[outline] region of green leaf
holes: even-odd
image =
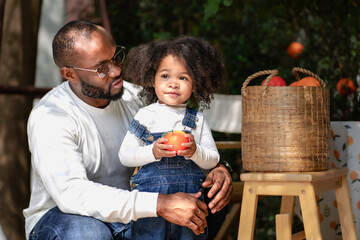
[[[162,138],[167,134],[170,132],[164,132],[161,137]]]
[[[221,3],[221,0],[208,0],[207,4],[205,5],[204,14],[204,18],[205,20],[212,16],[214,16],[217,12],[219,8],[219,4]]]
[[[223,0],[223,2],[224,6],[229,7],[232,5],[233,1],[234,0]]]

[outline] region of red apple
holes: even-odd
[[[186,133],[184,131],[180,130],[175,130],[177,131],[173,131],[166,133],[163,137],[169,140],[165,143],[164,144],[168,145],[172,145],[173,147],[166,150],[172,151],[174,151],[178,152],[178,150],[183,150],[187,148],[188,147],[184,147],[180,144],[189,142],[188,138],[186,137],[185,136]]]
[[[272,78],[271,79],[268,84],[268,86],[286,86],[286,81],[285,83],[284,79],[279,76],[275,76]],[[261,84],[261,86],[263,86],[265,82],[265,79]]]

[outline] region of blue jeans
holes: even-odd
[[[84,216],[64,213],[60,211],[58,207],[54,207],[47,212],[39,221],[29,235],[29,240],[47,240],[52,239],[75,240],[124,240],[131,239],[131,232],[127,231],[131,224],[113,223],[105,223],[95,218]]]

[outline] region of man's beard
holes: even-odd
[[[116,94],[112,95],[111,94],[111,86],[114,81],[118,80],[118,78],[117,78],[112,82],[110,83],[107,91],[105,93],[105,89],[86,83],[85,81],[80,78],[81,86],[81,91],[84,95],[93,98],[104,99],[111,100],[109,101],[120,99],[124,92],[123,87],[122,87],[120,92]]]

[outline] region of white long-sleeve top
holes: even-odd
[[[44,96],[32,111],[28,121],[28,138],[33,170],[32,189],[29,207],[23,211],[26,221],[26,238],[41,217],[51,208],[58,206],[62,212],[91,216],[106,222],[127,222],[145,217],[155,217],[158,194],[124,190],[129,188],[129,181],[132,170],[121,165],[118,156],[118,152],[131,120],[142,104],[136,98],[137,90],[132,84],[124,82],[124,94],[122,98],[116,101],[111,101],[109,105],[102,109],[88,105],[78,98],[71,90],[68,82],[64,82]]]
[[[186,105],[182,104],[177,106],[170,106],[165,104],[161,104],[157,102],[145,107],[141,108],[134,118],[147,128],[151,133],[175,130],[184,130],[184,125],[181,123],[185,115]],[[217,149],[210,129],[202,112],[198,112],[197,115],[196,127],[194,129],[186,128],[185,129],[190,130],[194,137],[196,144],[196,150],[194,154],[190,159],[196,163],[200,167],[204,169],[210,169],[216,166],[220,157]],[[119,153],[120,160],[123,165],[131,167],[141,166],[160,160],[155,158],[152,151],[153,144],[147,146],[133,134],[128,131],[121,146]]]

